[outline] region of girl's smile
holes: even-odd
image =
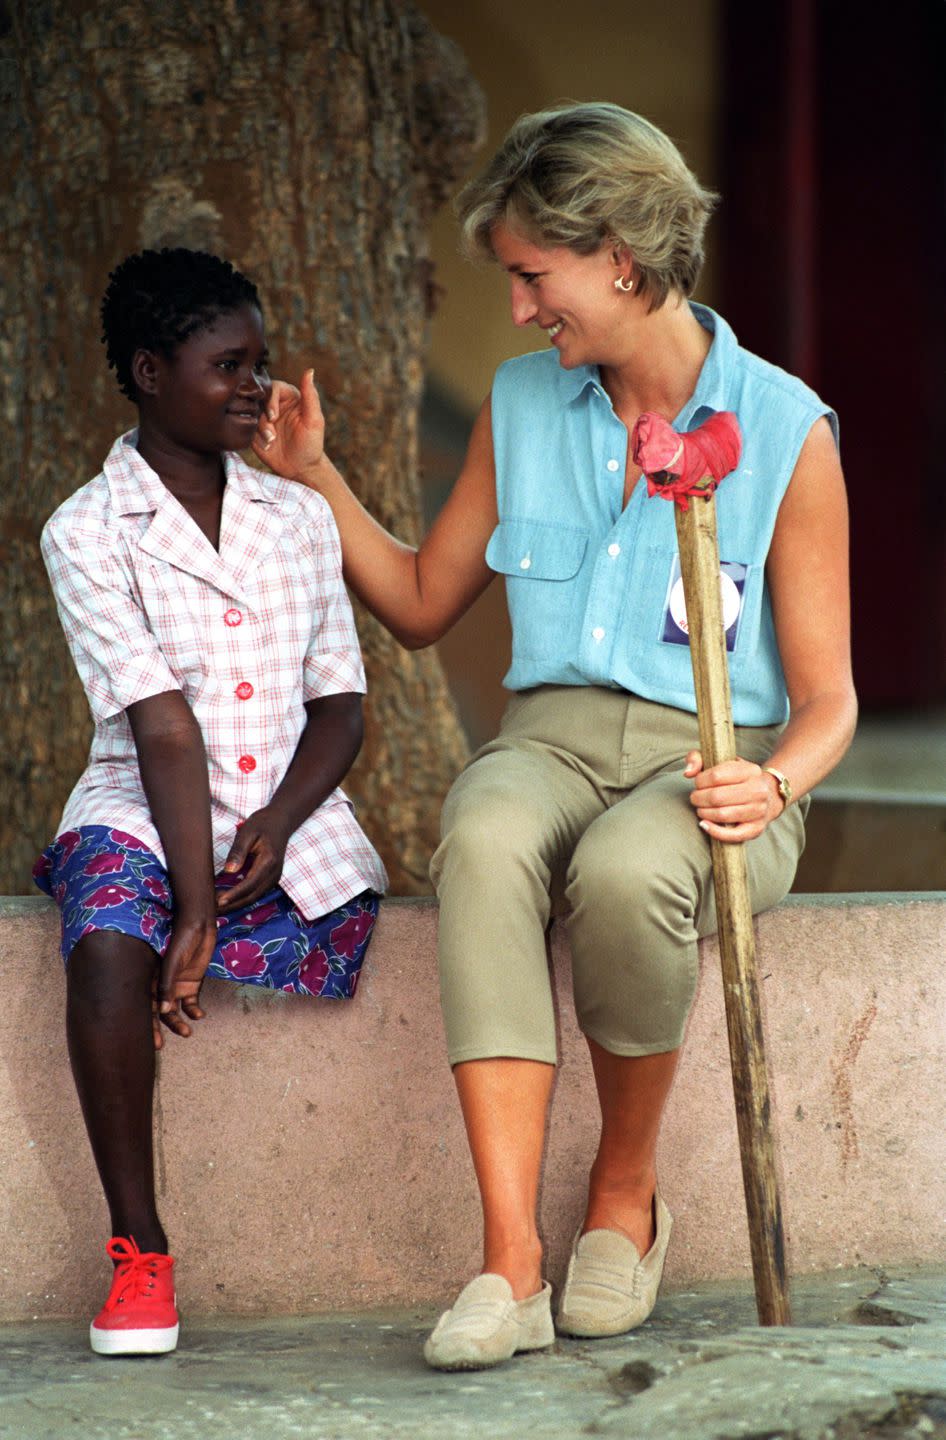
[[[141,394],[142,419],[147,415],[148,428],[161,434],[176,447],[202,454],[244,449],[249,445],[272,389],[267,367],[268,357],[261,313],[250,304],[221,315],[180,343],[172,356],[140,351],[139,370],[136,378]]]

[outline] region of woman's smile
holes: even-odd
[[[582,255],[564,246],[540,246],[501,221],[492,226],[491,243],[495,256],[510,277],[512,319],[518,327],[534,324],[543,330],[560,355],[560,363],[570,368],[583,363],[596,363],[614,350],[614,338],[626,321],[628,307],[616,299],[613,281],[617,270],[613,249],[605,245],[590,255]]]

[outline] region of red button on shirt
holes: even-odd
[[[238,767],[245,775],[256,769],[256,759],[252,755],[246,754],[240,757],[238,761]]]
[[[249,682],[244,681],[239,683],[235,689],[235,695],[241,700],[247,700],[252,697],[254,693],[254,686]]]
[[[242,614],[237,608],[231,608],[226,611],[223,616],[224,622],[227,626],[232,627],[239,626],[242,622]]]

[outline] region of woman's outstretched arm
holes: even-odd
[[[497,511],[489,398],[484,403],[475,422],[462,470],[449,498],[422,544],[416,549],[393,537],[368,513],[324,451],[324,421],[310,370],[303,378],[300,389],[277,382],[253,449],[280,476],[301,482],[318,491],[330,504],[341,536],[345,579],[362,603],[408,648],[420,648],[439,639],[484,590],[494,575],[485,562],[485,548],[497,521]]]

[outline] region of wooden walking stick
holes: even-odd
[[[657,415],[646,413],[639,418],[632,435],[633,457],[647,478],[649,492],[673,500],[704,768],[709,768],[736,757],[722,608],[714,491],[718,483],[738,465],[742,442],[735,415],[718,413],[697,430],[683,437]],[[753,922],[749,899],[744,845],[710,839],[728,1036],[758,1318],[761,1325],[791,1324],[781,1208],[776,1177],[769,1094],[757,978]]]

